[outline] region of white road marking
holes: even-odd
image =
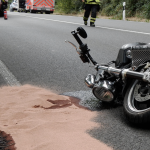
[[[20,86],[21,85],[14,75],[10,72],[8,68],[4,65],[4,64],[0,59],[0,73],[5,81],[7,85],[12,86]]]
[[[121,31],[125,32],[136,33],[141,34],[150,35],[150,33],[143,32],[135,31],[127,30],[114,28],[105,27],[99,26],[95,26],[98,27],[111,30]]]
[[[84,24],[72,22],[58,20],[43,18],[30,16],[26,15],[14,14],[11,13],[11,15],[15,15],[27,17],[37,19],[51,21],[65,23],[71,24],[84,25]],[[113,28],[100,26],[96,26],[97,28],[101,28],[106,29],[119,31],[133,33],[142,34],[146,35],[150,35],[150,33],[135,31],[134,31],[122,29]]]

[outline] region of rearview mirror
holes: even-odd
[[[87,38],[87,34],[85,30],[81,27],[78,27],[77,30],[79,34],[82,38]]]

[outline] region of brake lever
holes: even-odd
[[[76,45],[69,41],[65,40],[66,44],[68,42],[69,43],[74,47],[75,47],[78,54],[81,55],[82,55],[82,51],[79,49],[78,49]]]
[[[69,41],[65,40],[66,44],[68,42],[69,43],[76,48],[76,51],[78,49],[76,45]]]

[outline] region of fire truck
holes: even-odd
[[[0,0],[0,16],[4,16],[4,12],[7,8],[7,6],[8,0]]]
[[[55,0],[18,0],[18,5],[19,9],[17,10],[23,10],[23,8],[25,12],[35,13],[38,12],[42,13],[45,12],[47,14],[53,13],[54,12]]]

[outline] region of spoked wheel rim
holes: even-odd
[[[129,94],[127,101],[128,106],[130,110],[132,110],[134,112],[141,113],[139,112],[144,112],[148,110],[150,110],[150,86],[147,84],[146,83],[144,88],[144,85],[142,88],[142,82],[137,80],[136,80],[132,86],[130,91]]]

